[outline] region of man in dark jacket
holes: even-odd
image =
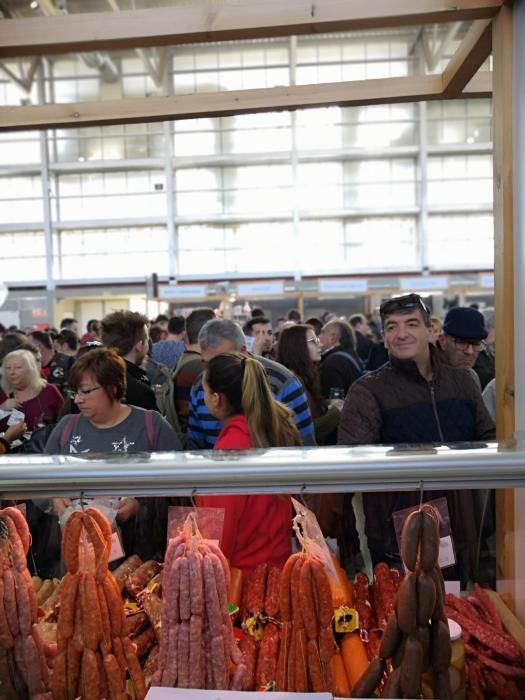
[[[364,376],[353,384],[347,395],[341,418],[338,440],[341,445],[419,443],[445,443],[494,439],[495,426],[485,407],[476,380],[468,369],[444,365],[437,360],[435,350],[429,345],[430,312],[418,294],[410,294],[385,301],[381,306],[385,343],[391,359],[379,369]],[[392,521],[392,513],[418,502],[419,493],[363,494],[368,542],[374,563],[383,560],[396,561],[398,552]],[[458,555],[471,543],[463,540],[464,534],[457,525],[459,513],[455,512],[456,492],[449,492],[449,505]],[[435,491],[429,498],[436,498]]]
[[[341,389],[344,397],[350,386],[362,373],[362,368],[355,351],[355,335],[351,326],[346,321],[334,320],[324,324],[319,337],[321,342],[322,354],[320,371],[321,393],[326,398],[330,398],[330,389]]]
[[[126,363],[127,377],[126,402],[131,405],[137,406],[145,409],[157,410],[157,403],[147,375],[141,366],[147,355],[149,334],[147,317],[139,313],[126,310],[122,310],[107,315],[102,321],[101,325],[102,331],[101,338],[104,346],[114,348]]]

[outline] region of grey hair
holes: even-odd
[[[28,350],[22,349],[17,349],[7,354],[2,361],[2,367],[5,371],[5,366],[9,359],[16,358],[20,358],[25,366],[28,376],[28,385],[33,391],[40,392],[47,383],[40,375],[34,354]],[[8,395],[13,392],[13,388],[7,378],[4,370],[2,373],[1,385],[4,392]]]
[[[211,319],[204,324],[199,333],[198,340],[201,350],[204,350],[215,347],[225,340],[229,341],[234,345],[235,351],[239,352],[246,348],[246,338],[239,324],[234,321],[224,319]]]

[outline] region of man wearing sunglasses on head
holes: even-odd
[[[495,426],[483,403],[479,386],[469,369],[447,365],[439,361],[436,349],[429,343],[430,311],[418,294],[408,294],[383,301],[380,310],[384,333],[384,343],[389,355],[389,361],[378,369],[365,375],[352,384],[346,397],[339,428],[338,441],[339,445],[420,443],[446,443],[494,439]],[[392,512],[411,504],[413,494],[390,494],[364,494],[366,529],[373,562],[398,558],[397,547],[392,522]]]

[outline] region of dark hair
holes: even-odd
[[[140,313],[127,310],[122,310],[111,313],[102,320],[101,325],[102,329],[101,338],[104,345],[109,348],[116,348],[121,357],[127,355],[140,340],[145,340],[145,327],[148,323],[147,317]]]
[[[14,332],[7,332],[0,341],[0,364],[5,356],[11,352],[16,349],[23,343],[24,343],[28,340],[26,336],[23,332],[18,331]]]
[[[77,319],[73,318],[65,318],[61,321],[60,325],[60,329],[69,329],[73,323],[78,323]]]
[[[100,331],[100,321],[97,319],[92,319],[88,321],[87,326],[87,332],[89,333],[93,333],[98,334]]]
[[[272,395],[267,376],[261,363],[255,359],[238,353],[224,353],[216,356],[207,363],[205,370],[205,378],[208,385],[213,392],[222,394],[235,414],[243,415],[247,421],[252,441],[254,447],[290,446],[302,444],[299,433],[293,422],[290,410],[282,404],[276,401]]]
[[[269,319],[263,316],[258,316],[250,318],[244,325],[243,328],[244,333],[250,335],[252,334],[254,325],[263,324],[270,324],[271,322]]]
[[[174,316],[169,319],[168,324],[168,333],[177,335],[183,333],[185,329],[185,318],[181,315],[177,315],[179,316]]]
[[[79,342],[77,335],[73,331],[66,329],[62,329],[58,335],[55,340],[61,344],[67,344],[68,348],[73,351],[77,351]]]
[[[40,351],[37,346],[30,342],[25,342],[19,345],[18,345],[16,349],[19,350],[27,350],[32,353],[35,357],[36,358],[40,356],[41,356],[41,355]]]
[[[215,318],[215,313],[211,307],[198,307],[191,312],[186,319],[186,333],[189,344],[196,344],[198,341],[199,332],[206,322]]]
[[[346,351],[354,354],[356,346],[355,333],[352,327],[348,322],[341,320],[334,320],[328,322],[326,325],[337,328],[337,332],[339,339],[339,345]]]
[[[297,324],[281,329],[277,349],[277,360],[297,375],[312,398],[322,412],[324,401],[321,395],[319,369],[309,355],[306,336],[311,327],[305,324]]]
[[[287,320],[292,321],[299,323],[301,322],[301,316],[300,312],[296,309],[290,309],[287,313]]]
[[[252,318],[261,317],[265,317],[266,315],[264,311],[261,307],[253,307],[251,311],[251,316]]]
[[[424,302],[419,294],[411,293],[387,299],[381,303],[380,310],[381,321],[384,326],[388,316],[393,313],[409,313],[411,310],[418,309],[424,322],[425,326],[430,327],[431,323],[431,310]]]
[[[52,338],[49,332],[43,331],[31,331],[30,335],[35,341],[43,345],[47,350],[53,350],[53,345]]]
[[[91,340],[86,343],[79,348],[77,355],[77,360],[79,359],[88,352],[90,352],[96,349],[101,349],[103,346],[101,342],[97,340]]]
[[[156,323],[163,323],[168,321],[169,320],[167,315],[163,314],[160,314],[156,317],[155,322]]]
[[[317,336],[318,335],[319,335],[322,329],[323,325],[323,323],[321,319],[317,317],[311,317],[303,322],[307,325],[311,326],[314,330]]]
[[[158,342],[165,336],[165,331],[159,324],[154,324],[149,327],[149,333],[152,344]]]
[[[77,391],[84,375],[89,373],[93,375],[108,397],[112,400],[120,401],[126,396],[126,366],[124,361],[115,350],[107,348],[98,348],[85,352],[73,365],[69,374],[68,382],[73,391]]]
[[[357,313],[350,316],[349,321],[350,325],[354,328],[363,323],[366,324],[367,320],[365,316],[361,313]]]

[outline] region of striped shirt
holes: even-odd
[[[276,399],[288,407],[293,412],[293,420],[299,432],[304,445],[315,446],[314,428],[303,385],[290,370],[278,363],[261,356],[255,356],[265,369],[272,393]],[[202,376],[192,386],[190,397],[187,449],[212,449],[224,423],[216,419],[208,412],[204,402],[204,390],[202,386]]]

